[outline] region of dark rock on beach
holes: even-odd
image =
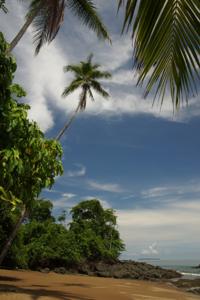
[[[176,286],[176,287],[181,288],[188,292],[192,292],[192,293],[200,295],[200,278],[196,278],[194,279],[180,279],[172,283]]]
[[[195,269],[200,269],[200,263],[199,265],[192,267]]]
[[[62,268],[62,272],[58,272],[61,268],[57,268],[55,271],[63,274],[66,273],[74,273],[85,274],[90,276],[109,277],[121,279],[124,278],[130,279],[153,280],[166,280],[174,278],[178,278],[182,275],[173,270],[168,270],[142,262],[128,261],[118,261],[116,262],[107,263],[103,262],[89,262],[81,264],[75,267],[71,267],[68,269]]]

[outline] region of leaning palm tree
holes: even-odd
[[[161,105],[168,89],[170,90],[173,106],[176,110],[180,105],[184,101],[188,102],[188,98],[192,95],[197,94],[197,83],[200,79],[199,72],[200,64],[199,60],[200,50],[200,0],[161,0],[157,1],[153,0],[118,0],[119,8],[125,7],[125,11],[124,22],[122,31],[131,29],[134,42],[134,58],[136,70],[139,71],[138,84],[145,84],[145,95],[148,95],[153,88],[155,92],[155,99],[158,98],[161,100]]]
[[[69,9],[79,18],[82,23],[94,31],[100,39],[106,39],[110,40],[107,30],[102,21],[92,0],[32,0],[29,6],[29,10],[26,16],[26,20],[24,24],[18,33],[15,37],[11,42],[9,47],[8,52],[11,52],[23,36],[28,28],[33,23],[35,30],[34,41],[36,45],[36,54],[38,54],[42,46],[46,43],[50,43],[55,37],[58,32],[61,25],[64,19],[64,13],[65,9]]]
[[[93,90],[104,98],[108,98],[109,96],[108,92],[104,89],[102,87],[98,80],[101,79],[106,79],[111,78],[111,74],[108,72],[99,70],[100,64],[92,64],[92,59],[93,55],[92,54],[88,57],[86,62],[81,61],[78,65],[68,65],[64,67],[64,73],[69,71],[74,73],[75,78],[64,90],[62,96],[65,97],[72,93],[77,89],[81,89],[81,92],[77,108],[72,114],[68,122],[66,123],[57,136],[56,139],[59,140],[64,133],[69,127],[79,111],[85,111],[86,107],[88,95],[93,102],[95,100],[92,91]]]

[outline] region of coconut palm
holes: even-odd
[[[71,116],[68,122],[66,123],[57,136],[56,139],[59,140],[66,130],[67,130],[79,111],[85,111],[86,107],[88,95],[93,102],[95,100],[93,94],[92,90],[93,90],[104,98],[108,98],[109,96],[108,92],[104,89],[102,87],[98,80],[101,79],[106,79],[111,78],[111,74],[108,72],[99,70],[100,64],[92,64],[92,59],[93,55],[92,54],[87,58],[86,62],[81,61],[78,65],[68,65],[64,67],[64,72],[73,72],[75,77],[72,81],[64,90],[62,96],[65,97],[72,93],[77,89],[81,89],[80,97],[79,100],[78,105],[76,109]]]
[[[169,87],[174,108],[179,108],[181,102],[188,99],[191,95],[197,94],[197,83],[200,79],[199,72],[200,64],[199,60],[200,50],[200,0],[161,0],[157,1],[153,0],[118,0],[119,8],[125,8],[125,14],[123,26],[123,31],[131,29],[134,42],[134,58],[136,70],[139,71],[138,84],[145,84],[145,97],[153,88],[155,92],[155,99],[159,97],[162,106],[164,97]]]
[[[29,10],[24,24],[16,36],[12,41],[8,50],[10,53],[13,49],[21,39],[28,28],[32,23],[35,29],[34,40],[36,47],[36,55],[39,52],[43,44],[51,42],[55,37],[59,30],[64,18],[64,13],[65,9],[69,9],[75,15],[79,18],[82,23],[95,32],[100,39],[106,39],[110,40],[107,30],[102,21],[92,0],[32,0],[29,6]]]

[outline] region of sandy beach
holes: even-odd
[[[133,280],[123,280],[108,278],[101,278],[77,275],[62,275],[54,273],[50,273],[46,274],[38,272],[26,271],[20,271],[0,270],[0,300],[46,300],[50,299],[65,300],[126,300],[130,299],[135,300],[165,300],[169,299],[174,300],[191,300],[200,299],[200,297],[184,292],[173,287],[168,284]]]

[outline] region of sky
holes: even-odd
[[[169,95],[167,95],[161,108],[159,103],[152,104],[152,94],[145,100],[143,87],[136,87],[136,75],[133,69],[132,55],[133,51],[130,33],[121,36],[122,12],[117,15],[116,1],[96,0],[96,5],[111,35],[113,45],[98,40],[93,32],[83,26],[70,11],[66,11],[64,23],[56,38],[50,45],[43,47],[39,55],[35,58],[32,40],[34,29],[30,28],[13,52],[18,64],[15,81],[23,86],[27,92],[27,96],[23,101],[31,105],[29,118],[36,121],[49,138],[55,137],[78,103],[80,90],[65,98],[61,97],[63,90],[72,80],[72,75],[63,72],[63,66],[84,60],[90,53],[94,53],[94,61],[100,63],[103,69],[112,73],[112,78],[101,83],[111,95],[108,101],[95,94],[95,102],[88,101],[86,111],[79,114],[69,130],[62,139],[64,174],[56,179],[54,187],[50,190],[44,190],[41,196],[51,200],[54,205],[54,214],[59,215],[63,210],[67,210],[67,223],[70,219],[69,209],[82,200],[97,198],[105,208],[114,208],[117,218],[119,232],[127,247],[121,258],[137,259],[144,257],[154,257],[164,259],[200,259],[200,241],[199,237],[200,219],[200,141],[199,137],[200,119],[200,105],[199,96],[189,99],[189,106],[183,106],[174,115]],[[0,27],[9,42],[23,25],[26,9],[19,1],[8,1],[9,14],[0,13]]]

